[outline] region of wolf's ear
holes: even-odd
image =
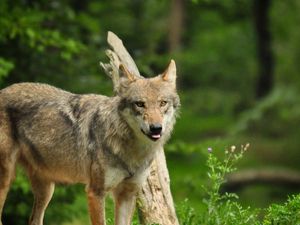
[[[124,78],[129,79],[127,80],[131,82],[136,80],[135,74],[134,76],[131,72],[130,74],[129,70],[122,64],[121,63],[119,67],[120,73],[120,78]]]
[[[172,59],[167,68],[165,71],[161,76],[164,81],[167,81],[171,83],[174,87],[175,89],[176,87],[176,65],[174,60]]]

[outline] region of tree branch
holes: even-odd
[[[280,185],[295,187],[300,187],[300,173],[298,172],[293,171],[289,170],[276,170],[266,169],[263,169],[259,170],[248,170],[237,172],[232,174],[227,177],[227,181],[223,186],[223,190],[226,191],[235,191],[241,189],[247,185],[256,184]]]

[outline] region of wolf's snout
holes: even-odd
[[[153,134],[160,134],[162,130],[162,125],[160,124],[151,124],[150,127],[150,132]]]
[[[161,136],[162,129],[162,125],[160,124],[150,124],[149,128],[150,132],[150,134],[149,135],[152,140],[158,140]]]
[[[161,138],[162,129],[162,125],[157,123],[153,123],[155,124],[150,124],[149,126],[149,130],[150,131],[146,132],[142,129],[141,130],[144,134],[150,138],[151,140],[156,141]]]
[[[153,140],[156,141],[156,140],[160,139],[161,135],[162,127],[162,125],[158,123],[153,123],[155,124],[150,124],[149,128],[150,132],[148,136]]]

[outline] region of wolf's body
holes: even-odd
[[[175,121],[176,111],[179,105],[179,100],[176,93],[175,80],[176,73],[173,61],[165,73],[156,77],[148,79],[134,77],[124,68],[124,76],[120,81],[118,94],[114,97],[90,94],[86,95],[79,95],[70,93],[45,84],[25,83],[15,84],[0,91],[0,211],[1,215],[8,188],[13,179],[16,163],[20,163],[26,170],[30,179],[35,200],[29,225],[42,225],[44,212],[52,196],[55,183],[81,183],[86,184],[86,188],[91,219],[93,225],[105,225],[104,200],[105,195],[109,190],[113,193],[115,204],[115,221],[117,225],[130,224],[131,216],[134,206],[135,195],[147,176],[147,172],[156,152],[165,142],[169,136]]]

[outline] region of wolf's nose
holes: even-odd
[[[162,125],[160,124],[154,123],[156,124],[152,124],[151,123],[150,128],[151,133],[160,134],[162,130]]]

